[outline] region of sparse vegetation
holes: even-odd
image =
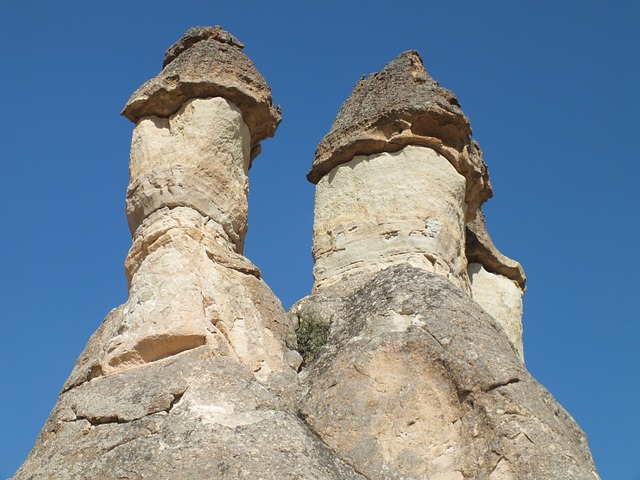
[[[298,326],[295,332],[295,337],[292,341],[287,342],[287,346],[292,349],[297,351],[303,358],[303,365],[308,364],[311,360],[321,349],[326,343],[328,339],[332,319],[327,320],[319,318],[316,314],[310,312],[306,312],[298,316],[299,322]]]

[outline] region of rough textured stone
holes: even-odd
[[[522,354],[522,296],[526,277],[520,265],[500,254],[489,238],[480,206],[491,194],[487,171],[476,143],[470,140],[470,127],[453,96],[428,77],[416,52],[406,52],[378,73],[360,81],[341,109],[331,130],[319,145],[309,179],[317,183],[314,230],[314,293],[293,306],[290,313],[298,323],[298,337],[310,337],[300,375],[305,391],[299,410],[305,421],[336,454],[369,479],[505,480],[553,478],[598,479],[585,437],[573,420],[525,369]]]
[[[121,113],[135,123],[142,118],[154,116],[167,118],[177,112],[187,100],[194,98],[223,97],[235,104],[240,109],[251,134],[252,159],[257,155],[259,142],[273,135],[281,119],[280,109],[274,107],[270,90],[266,82],[249,59],[242,52],[243,44],[218,26],[213,27],[196,27],[189,30],[174,46],[170,47],[165,58],[163,69],[158,75],[141,86],[131,97]]]
[[[465,289],[469,288],[466,260],[464,254],[464,210],[465,180],[445,158],[430,148],[410,145],[396,152],[354,157],[351,161],[339,165],[321,179],[316,188],[313,246],[315,290],[353,275],[380,270],[397,263],[407,263],[436,272]]]
[[[156,479],[295,479],[306,478],[355,480],[364,478],[339,459],[287,408],[283,400],[257,383],[250,370],[231,358],[218,355],[204,345],[165,360],[119,374],[96,378],[62,394],[42,431],[30,456],[14,478],[21,479],[151,478]]]
[[[319,144],[308,179],[314,184],[338,165],[349,161],[355,156],[397,151],[407,145],[419,145],[431,148],[449,160],[459,173],[466,178],[467,220],[473,220],[477,208],[492,195],[487,171],[478,144],[470,138],[471,132],[469,121],[462,111],[453,93],[441,87],[427,73],[418,52],[409,51],[403,53],[380,71],[360,80],[349,98],[341,107],[330,131]]]
[[[368,479],[542,479],[598,479],[584,435],[573,420],[541,385],[527,372],[499,323],[484,311],[464,292],[445,279],[419,268],[399,265],[370,275],[322,289],[293,306],[290,312],[298,318],[331,319],[331,329],[327,343],[301,374],[307,389],[301,404],[302,417],[328,446]]]
[[[197,211],[221,226],[224,233],[234,245],[238,253],[242,253],[244,238],[247,228],[248,204],[247,206],[249,155],[249,134],[241,112],[234,104],[223,98],[194,99],[187,101],[180,110],[169,118],[147,117],[140,120],[133,132],[130,166],[130,183],[127,193],[126,211],[131,232],[134,233],[143,220],[159,209],[186,206]]]
[[[471,295],[486,311],[501,323],[509,339],[520,355],[524,363],[524,357],[522,339],[522,318],[523,312],[522,297],[526,288],[526,277],[522,266],[516,261],[505,256],[496,248],[487,231],[485,217],[482,210],[478,210],[475,219],[466,225],[466,242],[465,253],[469,264],[468,269],[471,286]]]
[[[260,278],[260,271],[241,254],[247,219],[247,177],[251,143],[264,134],[247,127],[246,116],[255,120],[264,117],[260,105],[245,101],[239,93],[254,88],[255,75],[251,74],[238,85],[238,78],[216,77],[234,94],[204,98],[190,98],[178,84],[169,100],[161,95],[143,101],[140,91],[133,98],[129,115],[140,115],[141,106],[150,107],[138,121],[132,140],[127,212],[134,240],[125,263],[129,288],[129,300],[107,316],[80,356],[34,448],[14,479],[154,478],[225,479],[359,479],[363,478],[326,447],[298,417],[295,407],[301,387],[296,375],[302,356],[286,347],[285,339],[291,337],[294,325],[273,293]],[[165,75],[175,63],[183,72],[239,72],[236,65],[221,66],[220,62],[236,62],[241,54],[234,39],[218,29],[192,31],[169,53]],[[188,53],[203,46],[219,55]],[[169,102],[166,111],[153,111],[155,102]],[[225,57],[225,48],[239,51]]]

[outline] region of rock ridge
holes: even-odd
[[[598,479],[584,434],[573,419],[526,370],[500,324],[483,310],[468,294],[436,274],[406,264],[393,266],[379,272],[324,288],[303,299],[291,308],[290,314],[298,318],[331,319],[331,328],[325,347],[315,355],[301,373],[305,388],[300,410],[304,419],[330,448],[368,479],[404,479],[437,478],[456,480],[487,478],[491,480],[556,478]]]

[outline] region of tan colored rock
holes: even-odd
[[[408,52],[356,88],[358,94],[346,102],[333,129],[320,146],[311,176],[318,180],[314,233],[315,285],[313,294],[297,303],[288,317],[254,265],[242,255],[247,219],[247,172],[260,140],[273,133],[279,120],[267,85],[241,51],[242,43],[218,27],[192,29],[167,52],[163,71],[134,94],[124,112],[137,123],[132,142],[127,214],[134,239],[125,263],[129,292],[128,302],[111,311],[83,350],[27,460],[16,474],[14,480],[98,478],[320,480],[598,479],[585,437],[573,420],[526,370],[517,350],[518,302],[525,285],[520,265],[500,255],[488,237],[479,205],[491,194],[486,169],[454,96],[428,77],[416,52]]]
[[[465,178],[457,172],[446,158],[430,148],[410,145],[396,152],[387,152],[357,157],[336,167],[319,181],[316,189],[313,246],[315,290],[325,287],[350,276],[378,271],[396,264],[407,263],[439,274],[465,290],[469,288],[466,260],[464,254]]]
[[[13,479],[117,479],[121,478],[180,479],[221,479],[228,480],[261,478],[268,480],[311,478],[326,480],[365,480],[324,445],[288,407],[283,398],[263,387],[246,367],[229,357],[219,355],[204,345],[145,366],[94,379],[61,394],[30,455]],[[116,321],[113,314],[107,321]]]
[[[234,104],[223,98],[189,99],[178,112],[168,118],[146,117],[139,121],[133,133],[130,166],[130,183],[127,193],[127,215],[131,232],[135,233],[142,221],[156,211],[164,207],[172,208],[183,206],[193,209],[221,226],[223,231],[238,253],[242,253],[247,226],[248,207],[247,203],[250,142],[249,130],[243,120],[241,111]]]
[[[524,480],[553,479],[598,480],[585,435],[571,417],[527,371],[497,320],[488,314],[464,292],[445,279],[423,269],[405,265],[396,265],[381,271],[322,288],[293,306],[290,313],[300,321],[330,322],[331,326],[325,345],[315,353],[300,374],[306,390],[300,408],[303,419],[333,451],[368,479],[512,479]]]
[[[471,285],[471,296],[485,311],[496,319],[503,327],[508,338],[524,363],[524,358],[522,338],[522,316],[523,312],[522,301],[523,291],[512,281],[504,276],[489,272],[479,263],[471,263],[468,268]]]
[[[478,263],[483,265],[486,270],[503,276],[513,281],[524,291],[526,288],[526,276],[522,267],[518,262],[507,257],[501,253],[494,244],[489,235],[487,230],[485,217],[482,210],[478,210],[473,221],[468,222],[466,226],[466,242],[465,253],[469,263]]]
[[[480,206],[491,194],[487,171],[476,143],[470,140],[470,127],[453,96],[428,77],[416,52],[406,52],[377,73],[359,83],[338,114],[331,130],[319,145],[309,179],[317,184],[313,243],[315,284],[313,292],[289,311],[298,323],[298,343],[306,346],[301,374],[305,392],[299,407],[303,419],[334,452],[369,479],[503,479],[598,479],[583,432],[542,386],[526,371],[522,358],[521,301],[525,280],[521,265],[501,255],[489,239]]]
[[[473,220],[476,211],[492,194],[487,171],[478,144],[471,139],[471,127],[454,94],[438,85],[428,74],[418,53],[408,50],[392,61],[380,71],[360,80],[351,95],[341,107],[329,133],[319,143],[308,179],[315,184],[338,165],[348,162],[356,156],[398,151],[408,145],[417,145],[431,148],[447,159],[466,180],[467,221]]]
[[[524,363],[524,357],[522,339],[523,328],[522,323],[523,308],[522,303],[522,297],[526,288],[526,277],[522,266],[516,261],[505,256],[496,248],[487,231],[485,217],[482,210],[478,210],[475,220],[466,224],[466,244],[465,253],[469,263],[468,267],[472,297],[477,302],[502,325],[508,338]]]

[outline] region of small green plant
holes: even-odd
[[[288,347],[298,352],[303,358],[303,365],[307,365],[326,343],[328,339],[331,324],[331,320],[327,321],[319,318],[313,313],[304,313],[298,316],[299,322],[298,326],[295,331],[295,338],[292,342],[287,342]]]

